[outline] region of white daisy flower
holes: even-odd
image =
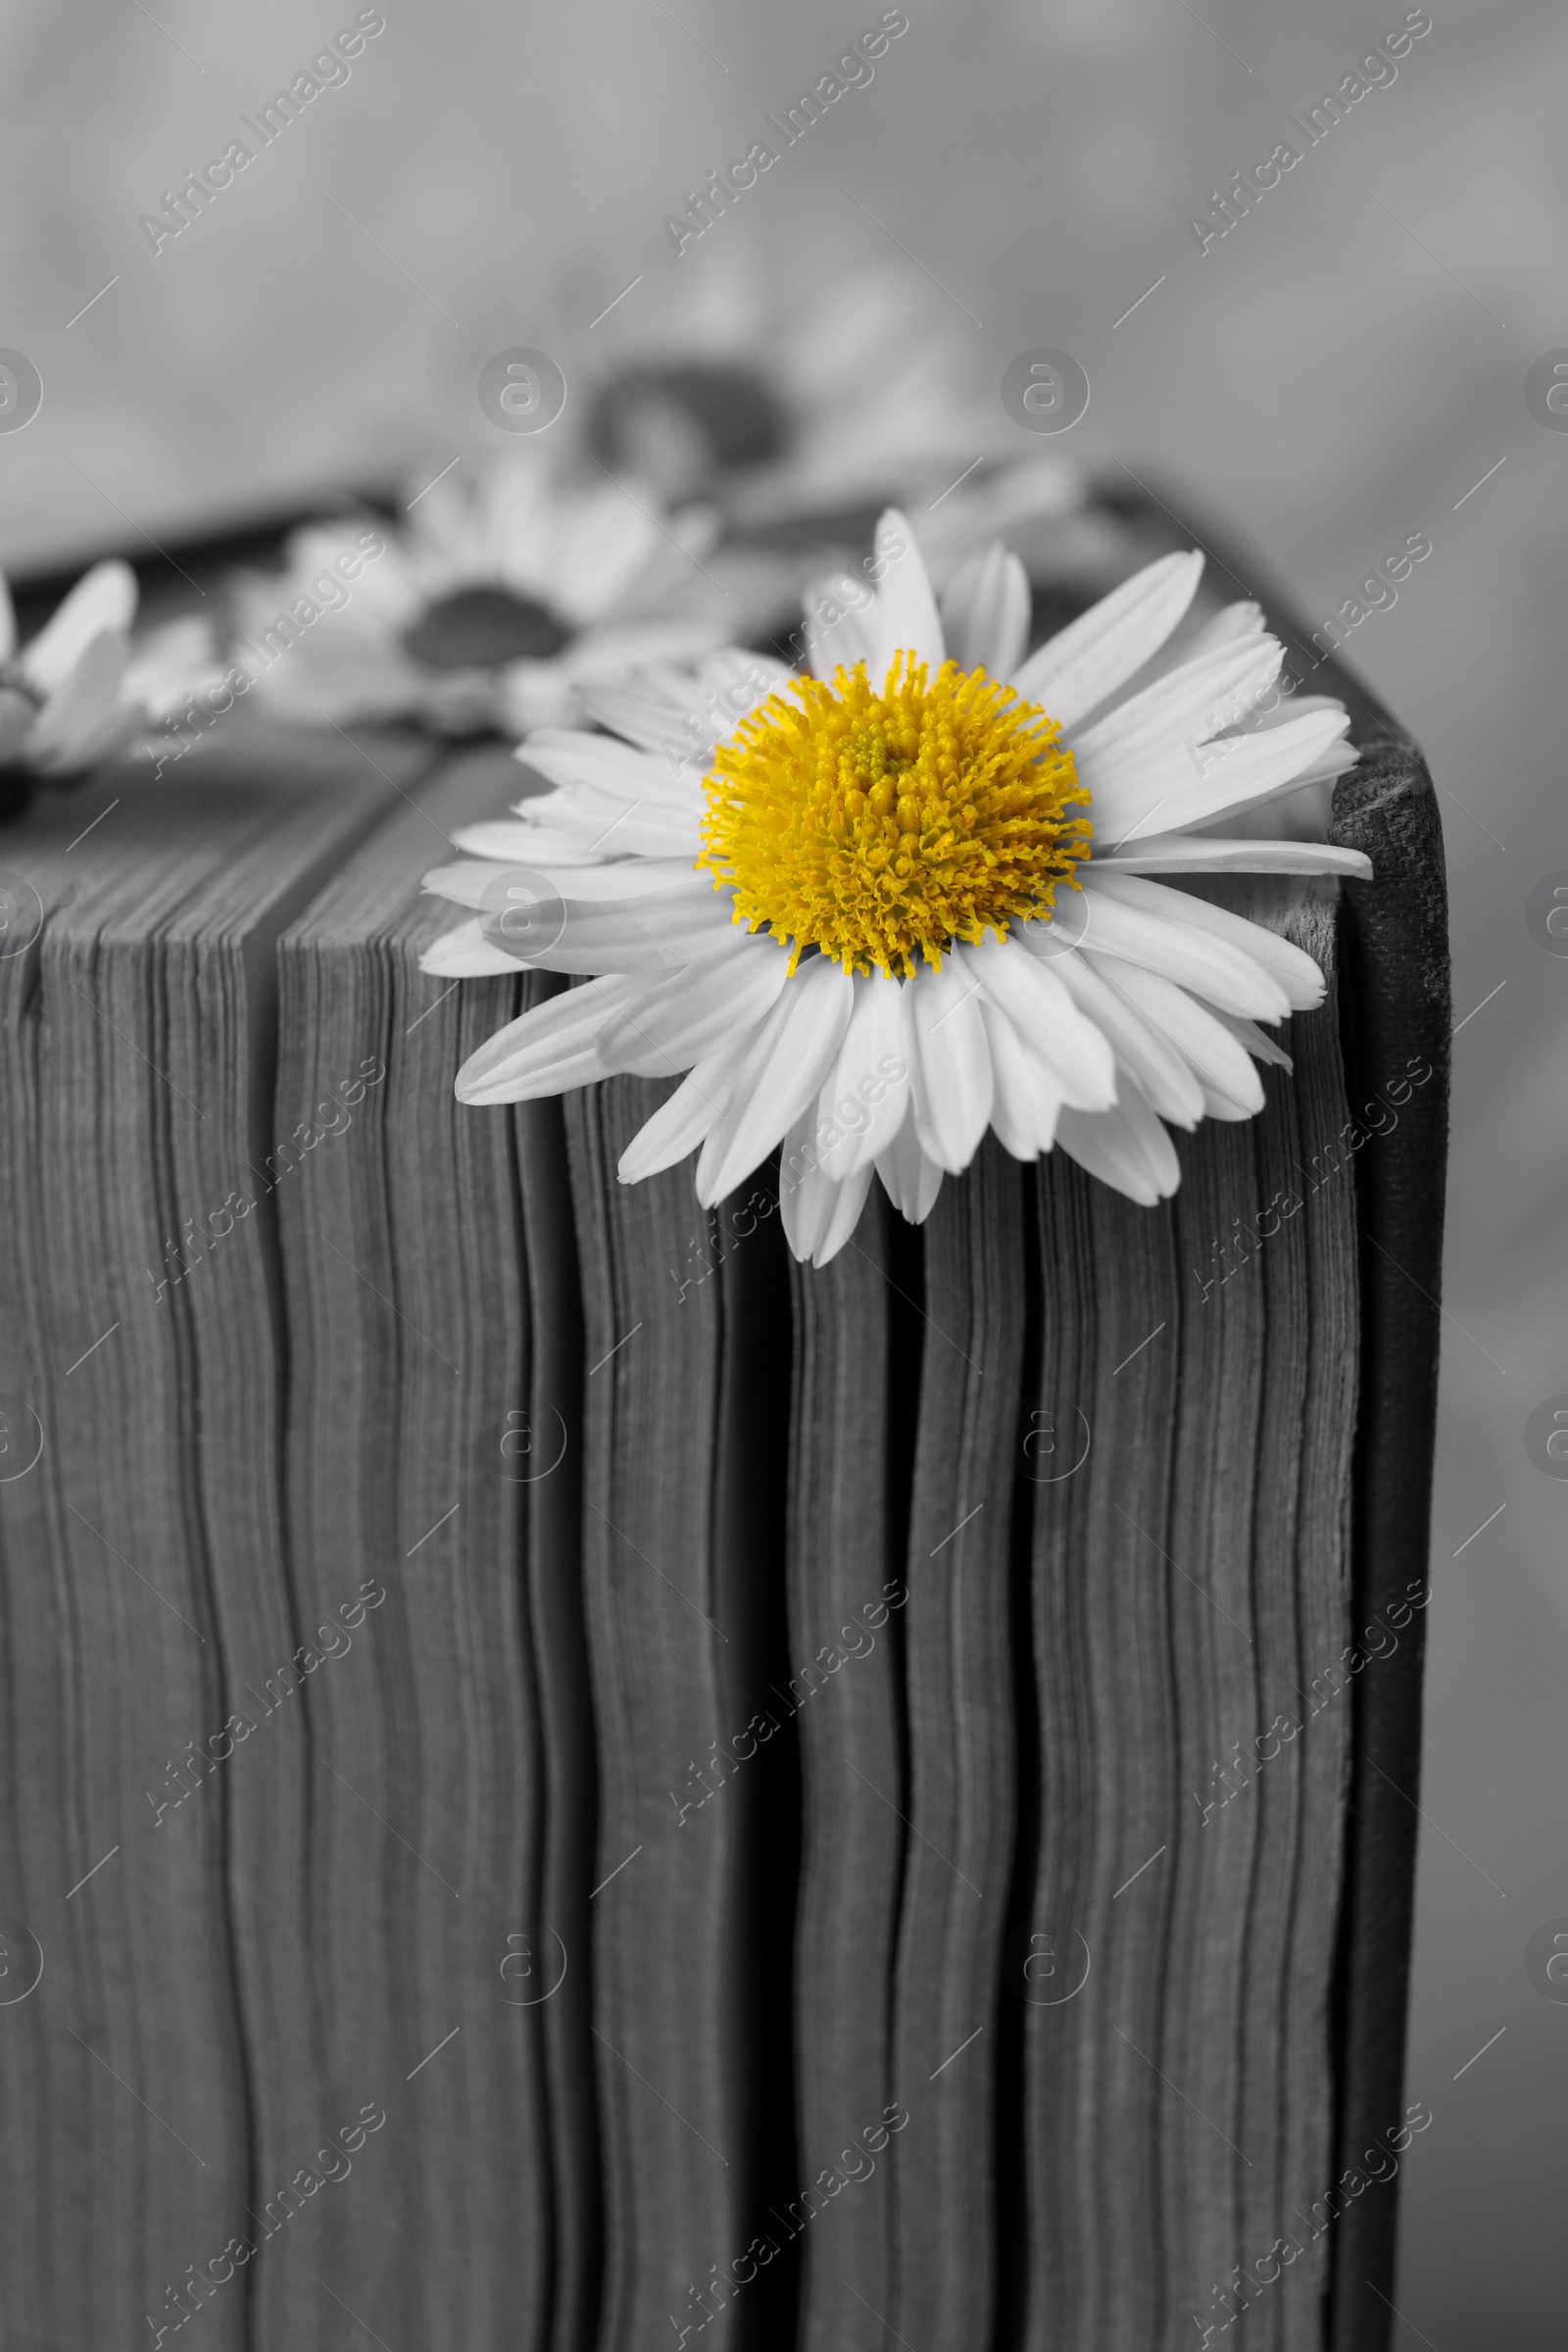
[[[566,723],[578,715],[574,689],[642,663],[689,660],[721,642],[731,626],[725,593],[702,566],[717,530],[716,519],[696,508],[667,515],[608,480],[568,486],[531,449],[436,482],[411,503],[402,525],[366,534],[362,520],[308,525],[290,536],[280,573],[243,575],[232,583],[241,657],[258,669],[252,692],[277,714],[312,721],[416,720],[444,735],[490,729],[516,736],[534,725]],[[383,542],[379,554],[366,554],[367,536]]]
[[[139,592],[131,567],[118,560],[101,563],[76,583],[42,629],[27,644],[18,647],[15,612],[7,584],[0,574],[0,813],[24,805],[34,784],[67,782],[146,743],[154,723],[187,692],[215,677],[207,627],[199,619],[176,620],[151,632],[135,647],[130,640]]]
[[[426,952],[425,969],[447,975],[496,973],[521,962],[590,978],[502,1029],[459,1072],[459,1099],[484,1104],[554,1095],[615,1073],[686,1076],[622,1155],[621,1180],[637,1181],[698,1150],[697,1196],[713,1205],[780,1146],[782,1220],[796,1255],[823,1264],[852,1235],[874,1175],[911,1223],[928,1216],[944,1175],[965,1169],[989,1125],[1021,1160],[1058,1147],[1106,1184],[1148,1205],[1176,1190],[1180,1167],[1167,1127],[1253,1116],[1264,1100],[1254,1061],[1289,1062],[1262,1027],[1321,1002],[1325,982],[1311,958],[1277,934],[1153,875],[1369,873],[1358,852],[1231,831],[1250,808],[1320,786],[1354,763],[1347,711],[1326,697],[1296,697],[1263,711],[1284,655],[1253,605],[1236,605],[1178,639],[1203,565],[1197,553],[1156,560],[1027,656],[1027,585],[1018,560],[998,546],[972,560],[938,603],[905,518],[889,512],[876,532],[876,596],[841,616],[808,678],[745,653],[725,653],[690,676],[649,672],[589,698],[604,732],[545,731],[518,754],[555,788],[458,839],[474,860],[434,871],[426,886],[478,912]]]

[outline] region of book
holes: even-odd
[[[623,1188],[614,1163],[668,1082],[618,1077],[557,1102],[470,1110],[452,1096],[459,1062],[505,1021],[569,985],[540,971],[452,985],[418,969],[447,917],[419,875],[529,785],[503,750],[236,732],[171,783],[51,802],[0,833],[9,924],[0,960],[8,1210],[0,1252],[0,1525],[9,1735],[0,2069],[10,2114],[7,2340],[338,2344],[353,2336],[569,2352],[714,2342],[740,2351],[1220,2343],[1241,2324],[1282,2352],[1386,2343],[1399,2159],[1425,2113],[1402,2084],[1448,1030],[1440,832],[1420,754],[1264,592],[1300,680],[1348,703],[1362,759],[1336,789],[1333,836],[1372,857],[1371,884],[1237,878],[1191,887],[1307,949],[1329,979],[1325,1004],[1291,1020],[1260,1116],[1181,1136],[1182,1188],[1156,1210],[1135,1207],[1057,1153],[1023,1167],[991,1140],[916,1229],[877,1195],[849,1247],[821,1270],[792,1261],[780,1232],[788,1160],[703,1211],[686,1165]],[[1104,505],[1139,561],[1195,535],[1144,497]],[[1215,601],[1256,588],[1242,559],[1211,549]],[[1077,591],[1041,583],[1037,636]]]
[[[286,1748],[247,1751],[266,1712],[248,1687],[295,1647],[277,1483],[281,1376],[272,1117],[278,936],[391,799],[389,777],[426,764],[422,746],[381,746],[385,772],[306,740],[279,737],[186,780],[132,785],[101,813],[89,794],[42,803],[5,833],[10,938],[1,963],[8,1179],[4,1244],[6,1444],[16,1465],[0,1490],[12,1756],[6,1780],[8,1914],[15,1920],[9,2094],[32,2114],[33,2151],[9,2187],[8,2325],[20,2344],[90,2341],[177,2322],[182,2286],[215,2342],[241,2342],[244,2292],[222,2294],[210,2273],[259,2198],[261,2102],[297,2099],[305,1947],[296,1859],[275,1795],[291,1770]]]
[[[499,1121],[467,1120],[451,1095],[454,1060],[545,983],[525,976],[444,991],[417,972],[417,951],[442,925],[410,880],[458,825],[494,810],[497,760],[459,758],[367,842],[282,939],[278,1126],[310,1154],[281,1204],[291,1385],[285,1447],[287,1523],[302,1624],[330,1628],[335,1607],[371,1584],[378,1615],[356,1639],[364,1652],[301,1690],[293,1728],[314,1782],[297,1829],[310,1862],[319,2031],[340,2107],[359,2083],[389,2083],[386,2157],[373,2193],[330,2205],[331,2237],[290,2237],[285,2264],[258,2270],[265,2331],[283,2339],[323,2327],[321,2278],[372,2328],[414,2327],[424,2340],[568,2342],[582,2339],[598,2199],[584,1955],[596,1761],[586,1698],[578,1562],[580,1502],[561,1410],[581,1386],[581,1309],[558,1256],[565,1204],[564,1147],[558,1105],[530,1106]],[[346,1114],[341,1078],[369,1062],[385,1078]]]

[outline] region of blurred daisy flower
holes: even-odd
[[[729,598],[702,563],[717,532],[716,518],[696,509],[668,514],[608,480],[569,486],[530,450],[463,477],[449,474],[411,499],[403,523],[367,532],[360,521],[309,525],[291,535],[280,573],[243,575],[231,584],[241,657],[255,666],[255,700],[275,714],[310,721],[416,720],[437,733],[520,732],[578,716],[574,690],[638,663],[691,659],[734,631]]]
[[[616,473],[657,486],[671,500],[700,496],[720,499],[731,514],[792,515],[804,509],[864,504],[867,487],[890,492],[958,460],[995,453],[1004,416],[999,403],[980,398],[964,351],[948,329],[937,295],[897,267],[861,268],[798,305],[776,298],[771,273],[747,247],[708,257],[704,270],[666,301],[658,332],[631,347],[617,368],[606,369],[587,399],[588,454]]]
[[[34,785],[66,783],[145,744],[155,723],[185,693],[219,674],[212,662],[208,630],[200,619],[173,620],[132,645],[131,633],[138,598],[136,578],[127,564],[110,560],[95,566],[72,589],[44,627],[25,644],[18,646],[16,618],[8,587],[0,576],[0,814],[24,807]]]
[[[691,672],[654,670],[594,693],[588,705],[606,732],[544,731],[518,755],[554,788],[458,839],[474,860],[434,871],[426,886],[476,912],[425,953],[426,970],[459,977],[529,965],[591,977],[499,1031],[459,1072],[459,1099],[484,1104],[557,1094],[618,1072],[684,1077],[623,1153],[619,1176],[635,1182],[698,1151],[697,1196],[714,1204],[780,1146],[782,1219],[796,1256],[825,1263],[852,1235],[874,1176],[911,1223],[925,1219],[945,1175],[966,1168],[989,1126],[1020,1160],[1058,1147],[1106,1184],[1148,1205],[1176,1190],[1180,1166],[1167,1127],[1251,1117],[1264,1102],[1255,1061],[1289,1062],[1263,1028],[1322,1001],[1317,965],[1279,934],[1155,876],[1369,872],[1357,852],[1232,829],[1264,804],[1312,793],[1354,763],[1345,709],[1326,698],[1278,694],[1283,652],[1250,603],[1184,629],[1203,566],[1199,553],[1161,557],[1027,656],[1028,588],[1020,562],[998,546],[974,556],[937,599],[906,519],[883,515],[863,581],[817,600],[812,676],[731,652]]]

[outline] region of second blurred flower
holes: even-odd
[[[569,485],[532,451],[444,477],[410,501],[401,524],[380,526],[385,549],[345,586],[336,559],[363,539],[357,519],[308,525],[291,535],[280,574],[245,574],[232,583],[239,637],[266,643],[270,658],[254,682],[258,702],[280,716],[335,721],[413,720],[444,735],[511,734],[571,718],[575,689],[650,661],[693,658],[723,639],[725,596],[702,564],[716,533],[712,517],[695,507],[667,515],[610,482]]]

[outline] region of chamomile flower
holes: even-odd
[[[458,1073],[459,1099],[485,1104],[557,1094],[618,1072],[683,1078],[623,1153],[620,1178],[635,1182],[697,1152],[698,1199],[716,1203],[780,1147],[782,1218],[795,1254],[824,1263],[852,1235],[874,1178],[911,1223],[928,1215],[944,1177],[966,1168],[989,1126],[1020,1160],[1059,1148],[1106,1184],[1148,1205],[1175,1191],[1180,1169],[1168,1128],[1251,1117],[1264,1101],[1255,1061],[1287,1061],[1264,1027],[1320,1002],[1325,982],[1311,957],[1277,934],[1179,886],[1204,873],[1368,873],[1367,859],[1348,849],[1235,830],[1251,809],[1320,785],[1354,764],[1344,708],[1321,696],[1266,705],[1284,655],[1250,603],[1178,635],[1200,583],[1200,555],[1169,554],[1135,574],[1034,653],[1026,654],[1028,588],[1019,561],[998,546],[971,559],[937,602],[907,522],[893,511],[876,531],[876,591],[827,628],[808,677],[732,651],[691,672],[652,671],[594,692],[588,706],[604,730],[536,733],[520,755],[554,789],[458,839],[473,859],[428,875],[428,888],[477,911],[425,953],[425,969],[451,977],[530,965],[589,977],[493,1036]]]
[[[187,691],[216,678],[206,625],[195,618],[167,623],[132,647],[131,632],[137,605],[137,580],[124,562],[100,563],[74,587],[42,629],[20,648],[10,592],[0,575],[0,814],[22,807],[37,784],[64,784],[142,745],[159,717]]]
[[[568,485],[531,448],[475,470],[453,472],[413,496],[402,523],[366,533],[360,521],[313,524],[291,535],[280,573],[244,575],[232,584],[239,638],[263,649],[253,690],[258,705],[301,721],[416,720],[437,733],[520,732],[579,716],[574,690],[639,663],[690,659],[720,642],[732,625],[723,590],[702,567],[717,524],[698,508],[668,514],[607,479]]]

